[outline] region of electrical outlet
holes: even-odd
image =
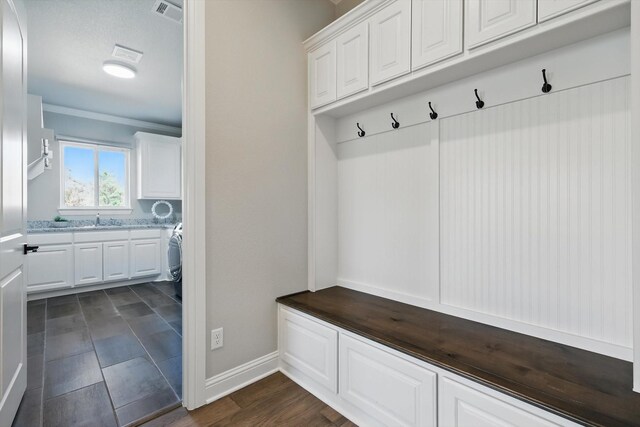
[[[211,350],[214,350],[223,347],[223,328],[217,328],[219,329],[215,329],[211,330]]]

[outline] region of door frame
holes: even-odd
[[[206,347],[207,339],[206,293],[205,186],[205,138],[206,108],[205,87],[205,0],[185,0],[183,12],[184,51],[182,143],[183,173],[183,220],[185,224],[183,231],[183,370],[183,404],[189,411],[205,404],[206,359],[207,355]]]

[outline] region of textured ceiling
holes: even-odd
[[[182,34],[182,25],[155,14],[152,10],[155,0],[25,0],[27,13],[28,57],[28,83],[29,93],[43,96],[45,103],[176,126],[181,126]],[[137,77],[130,80],[118,79],[102,72],[102,63],[110,58],[115,43],[145,53],[140,63],[133,66],[139,71]],[[182,7],[182,0],[171,0],[172,3]]]

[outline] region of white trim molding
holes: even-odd
[[[43,103],[43,111],[53,113],[102,121],[132,126],[161,132],[165,132],[177,135],[181,135],[183,130],[179,127],[171,126],[157,123],[122,117],[72,108],[55,105],[51,104]]]
[[[206,223],[205,162],[205,127],[206,121],[205,106],[205,0],[184,0],[184,53],[183,142],[182,146],[183,166],[183,251],[184,255],[183,270],[183,403],[190,411],[205,404],[206,359],[207,355],[206,312],[206,254],[205,227]]]
[[[279,352],[275,351],[227,371],[210,378],[206,380],[206,402],[207,404],[219,399],[235,391],[245,387],[278,371],[279,369]]]
[[[631,44],[630,48],[631,64],[631,93],[632,125],[631,149],[632,177],[631,181],[632,201],[632,278],[633,308],[633,327],[634,373],[633,390],[640,393],[640,180],[638,165],[640,165],[640,123],[636,119],[640,113],[640,4],[634,0],[631,5]]]

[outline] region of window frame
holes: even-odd
[[[59,139],[60,165],[60,176],[59,205],[58,212],[70,215],[86,215],[98,213],[117,214],[128,214],[132,212],[131,203],[131,148],[96,142],[83,142],[64,139]],[[69,206],[65,206],[65,185],[66,169],[64,157],[64,152],[66,147],[74,147],[88,149],[92,149],[94,158],[94,206],[81,207]],[[124,198],[125,205],[121,206],[100,206],[99,190],[99,154],[101,151],[114,152],[119,152],[124,154],[125,163],[124,168],[125,173],[124,194]]]

